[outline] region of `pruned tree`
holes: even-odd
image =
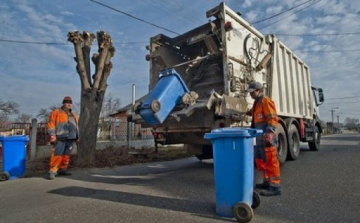
[[[74,58],[77,64],[76,68],[81,81],[81,92],[80,115],[79,124],[80,136],[80,140],[78,148],[78,153],[77,166],[90,165],[94,162],[99,118],[103,103],[104,97],[107,87],[107,82],[112,66],[111,59],[114,55],[115,49],[112,44],[111,37],[110,35],[103,31],[99,31],[96,36],[98,44],[98,53],[93,54],[91,59],[95,66],[95,74],[91,77],[90,62],[90,54],[91,48],[95,35],[87,31],[81,33],[77,31],[68,32],[68,40],[74,44],[75,53],[76,57]]]

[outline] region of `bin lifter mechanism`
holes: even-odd
[[[240,97],[232,97],[225,94],[221,95],[214,90],[211,91],[209,97],[204,99],[199,99],[199,95],[193,91],[186,90],[181,99],[177,104],[178,107],[182,103],[183,108],[177,111],[169,111],[166,117],[171,117],[180,122],[182,116],[189,117],[198,109],[206,108],[209,110],[214,109],[214,114],[220,116],[234,117],[245,113],[247,109],[247,104],[244,98]],[[127,111],[128,121],[139,123],[144,122],[150,125],[153,123],[150,123],[139,114],[142,108],[142,102],[136,102],[132,109]],[[180,82],[185,85],[180,75],[178,75],[174,69],[167,69],[159,72],[160,79],[165,74],[170,75],[175,73],[180,80]],[[161,108],[157,109],[153,109],[158,106],[152,106],[152,110],[155,116]],[[147,97],[150,97],[151,92]],[[162,93],[166,95],[166,92]]]

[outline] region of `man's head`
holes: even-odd
[[[63,102],[63,106],[68,109],[70,109],[72,105],[72,100],[70,96],[66,96],[65,98],[64,96]]]
[[[263,89],[263,85],[259,82],[250,82],[246,91],[250,93],[250,96],[254,99],[255,99],[262,93]]]

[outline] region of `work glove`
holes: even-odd
[[[56,136],[57,135],[49,135],[48,140],[50,143],[55,143],[57,139]]]
[[[264,141],[265,147],[270,147],[274,145],[274,132],[270,131],[268,131],[264,133]]]

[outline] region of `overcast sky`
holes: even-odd
[[[0,4],[0,98],[4,101],[13,101],[19,104],[21,112],[35,116],[41,108],[47,108],[52,105],[61,103],[64,96],[70,95],[75,103],[80,101],[80,80],[75,68],[73,44],[67,42],[67,32],[75,30],[96,32],[100,30],[106,31],[112,36],[116,51],[113,61],[113,68],[108,81],[108,93],[121,100],[123,107],[131,102],[132,83],[136,85],[136,99],[148,93],[148,80],[149,67],[144,55],[148,53],[145,47],[151,37],[160,33],[173,37],[177,35],[129,17],[88,0],[2,0]],[[326,101],[320,108],[321,117],[326,121],[332,121],[331,110],[334,110],[334,119],[336,123],[338,114],[342,123],[345,118],[360,118],[360,0],[289,0],[285,1],[269,0],[229,0],[225,3],[235,11],[241,12],[246,20],[254,22],[267,18],[305,2],[302,6],[275,17],[253,25],[264,34],[275,34],[306,63],[309,64],[313,85],[324,88]],[[101,0],[102,3],[178,33],[184,33],[207,22],[206,11],[218,5],[222,1],[214,0],[130,0]],[[97,52],[97,46],[93,45],[92,53]],[[58,43],[56,44],[33,44],[30,42],[43,43]],[[22,41],[28,43],[19,43],[15,41]]]

